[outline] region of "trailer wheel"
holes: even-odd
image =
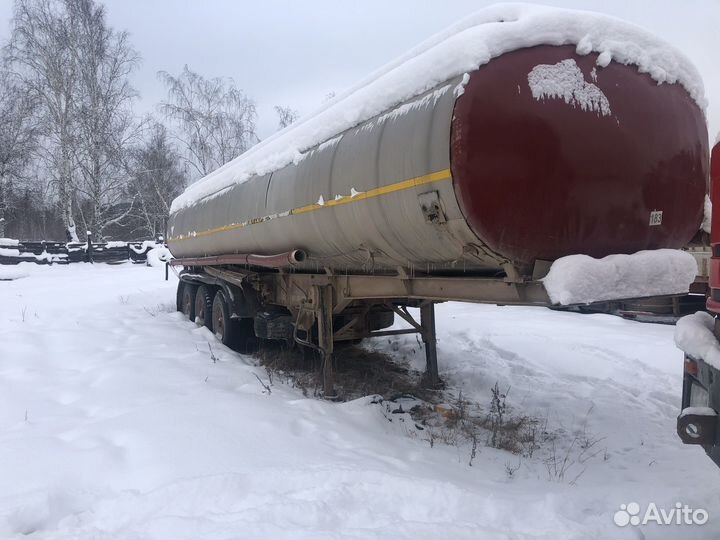
[[[217,339],[221,341],[224,345],[231,347],[233,338],[234,322],[231,318],[229,304],[222,290],[218,290],[215,295],[212,305],[212,329]]]
[[[258,341],[254,332],[253,318],[232,319],[231,316],[230,305],[223,290],[218,290],[214,298],[212,305],[212,330],[218,340],[219,340],[225,345],[241,353],[248,353],[252,352],[256,349]]]
[[[243,318],[236,321],[234,347],[237,351],[245,354],[249,354],[257,351],[259,344],[259,340],[255,335],[253,318]]]
[[[183,311],[183,297],[184,281],[178,281],[177,289],[176,294],[176,311],[181,312]]]
[[[182,312],[189,320],[194,322],[195,316],[195,294],[197,290],[197,285],[190,283],[184,283],[182,290]]]
[[[213,291],[208,285],[200,285],[195,295],[194,311],[195,317],[195,322],[203,326],[205,326],[212,331],[213,307]]]

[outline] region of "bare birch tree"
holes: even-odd
[[[147,140],[133,152],[133,177],[129,187],[130,193],[135,202],[133,214],[140,222],[142,232],[154,238],[161,234],[165,234],[165,228],[172,200],[182,192],[186,184],[187,174],[179,155],[171,143],[164,125],[154,122],[148,130]]]
[[[0,237],[4,237],[9,198],[9,191],[12,182],[16,182],[22,178],[34,152],[38,131],[36,122],[34,101],[7,73],[0,71]]]
[[[158,75],[168,89],[168,99],[160,105],[161,112],[175,123],[178,129],[177,137],[182,144],[187,162],[197,176],[204,176],[244,152],[258,140],[255,129],[256,111],[254,101],[246,96],[242,90],[237,88],[233,80],[220,78],[206,79],[186,66],[178,77],[162,71]]]
[[[277,104],[274,108],[276,113],[278,116],[278,121],[279,129],[283,129],[287,127],[293,123],[298,119],[299,115],[298,111],[286,106],[277,106]]]
[[[75,94],[77,135],[77,143],[74,147],[74,162],[80,177],[76,188],[86,201],[87,213],[83,212],[83,220],[87,228],[101,237],[106,226],[123,220],[129,213],[129,207],[118,211],[119,203],[124,201],[128,179],[125,163],[131,143],[137,132],[137,123],[133,117],[131,104],[136,95],[129,83],[129,76],[140,59],[130,45],[127,32],[116,32],[107,25],[104,7],[92,0],[64,0],[71,36],[71,51],[76,67],[77,76]]]
[[[116,211],[126,194],[127,175],[124,160],[137,128],[130,105],[135,95],[127,79],[140,58],[129,44],[128,33],[115,31],[107,25],[104,7],[94,0],[15,0],[12,34],[7,54],[13,73],[39,105],[43,122],[43,139],[38,156],[43,160],[56,188],[68,240],[78,241],[73,210],[78,211],[86,227],[101,235],[105,227],[126,217],[128,210]]]
[[[61,4],[54,0],[16,0],[12,26],[11,40],[7,48],[7,55],[14,74],[21,80],[25,89],[36,100],[43,111],[45,141],[42,156],[46,160],[49,172],[53,175],[58,194],[59,204],[68,240],[78,241],[73,214],[73,196],[74,192],[72,163],[75,134],[73,123],[75,111],[74,92],[77,65],[71,52],[71,32]]]

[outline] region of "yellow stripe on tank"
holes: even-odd
[[[390,184],[359,193],[354,196],[346,195],[339,199],[328,200],[321,205],[317,203],[294,208],[288,211],[256,218],[240,223],[226,225],[202,231],[169,238],[170,242],[206,236],[217,233],[232,230],[282,217],[307,213],[327,208],[353,203],[412,188],[432,183],[451,179],[451,174],[449,168],[440,171]]]
[[[322,205],[316,203],[296,208],[291,210],[290,214],[301,214],[329,207],[337,206],[356,202],[403,190],[408,189],[435,182],[450,179],[450,170],[446,169],[441,171],[391,184],[360,193],[353,197],[349,196],[345,196],[340,199],[327,201]]]

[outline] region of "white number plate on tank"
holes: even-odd
[[[662,224],[662,221],[663,211],[659,210],[655,210],[651,212],[649,222],[649,226],[657,226]]]

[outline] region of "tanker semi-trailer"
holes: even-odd
[[[293,340],[318,349],[324,358],[325,392],[332,395],[332,342],[407,332],[420,332],[426,344],[429,383],[437,382],[433,303],[450,300],[537,305],[686,292],[696,267],[676,251],[692,238],[700,226],[708,173],[708,143],[704,112],[704,87],[695,69],[681,53],[640,28],[600,14],[513,4],[487,8],[437,35],[318,110],[195,183],[173,202],[168,228],[168,244],[181,271],[177,307],[209,327],[225,343],[261,338]],[[652,278],[634,289],[629,282],[606,286],[597,296],[566,295],[572,287],[557,276],[579,274],[567,256],[601,257],[639,252]],[[386,330],[396,314],[409,323],[408,330]],[[553,271],[559,259],[576,272]],[[420,307],[420,323],[411,317],[407,307]],[[597,264],[621,264],[615,259]],[[554,279],[542,281],[549,270]]]

